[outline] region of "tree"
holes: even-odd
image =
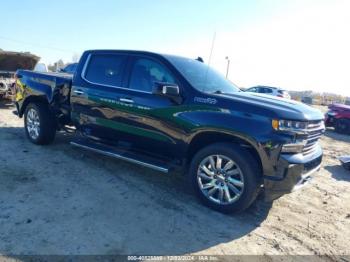
[[[76,53],[72,56],[72,63],[76,63],[79,62],[80,59],[80,55]]]
[[[51,71],[55,72],[64,67],[65,65],[62,59],[59,59],[58,61],[53,64],[48,65],[48,69]]]

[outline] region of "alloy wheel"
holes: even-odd
[[[28,111],[26,119],[26,126],[29,136],[34,140],[38,139],[40,130],[40,121],[38,113],[35,109],[31,108]]]
[[[203,159],[199,165],[197,172],[197,179],[200,189],[205,196],[210,200],[218,204],[224,205],[231,204],[237,201],[241,196],[243,192],[244,188],[244,179],[243,174],[241,170],[237,164],[230,158],[226,156],[222,155],[210,155]]]

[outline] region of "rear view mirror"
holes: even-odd
[[[163,95],[170,96],[178,96],[179,94],[179,87],[175,85],[163,85],[161,91]]]
[[[154,94],[167,97],[174,101],[178,103],[181,101],[179,85],[178,87],[176,84],[162,83],[155,83],[155,88],[154,86],[153,94]]]

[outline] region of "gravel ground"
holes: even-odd
[[[206,254],[217,255],[238,254],[276,255],[325,255],[329,259],[335,259],[335,255],[350,255],[350,173],[341,167],[336,157],[343,154],[350,154],[350,136],[339,135],[328,129],[321,141],[325,154],[322,168],[309,185],[296,192],[286,195],[270,204],[259,200],[246,212],[236,215],[224,215],[205,208],[184,188],[182,176],[176,174],[166,175],[138,166],[74,148],[69,145],[70,134],[59,133],[54,143],[49,146],[35,146],[26,139],[23,128],[23,120],[18,118],[11,113],[13,109],[9,103],[1,102],[0,108],[0,254],[7,256],[40,254],[44,255],[81,254],[144,254],[161,255]]]

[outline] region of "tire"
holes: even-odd
[[[338,133],[345,134],[349,134],[350,132],[350,120],[344,119],[338,119],[335,124],[335,131]]]
[[[208,146],[196,153],[191,162],[189,172],[189,177],[192,188],[201,201],[207,206],[219,212],[226,213],[240,212],[248,208],[255,200],[259,192],[260,185],[259,180],[261,171],[255,160],[248,151],[233,144],[227,143],[217,143]],[[221,160],[221,172],[217,171],[218,160],[217,155]],[[231,161],[231,166],[226,164]],[[213,168],[211,163],[217,167]],[[214,162],[211,161],[211,157]]]
[[[24,116],[24,123],[26,135],[29,140],[33,143],[39,145],[44,145],[52,143],[55,137],[56,131],[56,126],[54,117],[49,108],[48,105],[41,103],[30,103],[26,108]]]

